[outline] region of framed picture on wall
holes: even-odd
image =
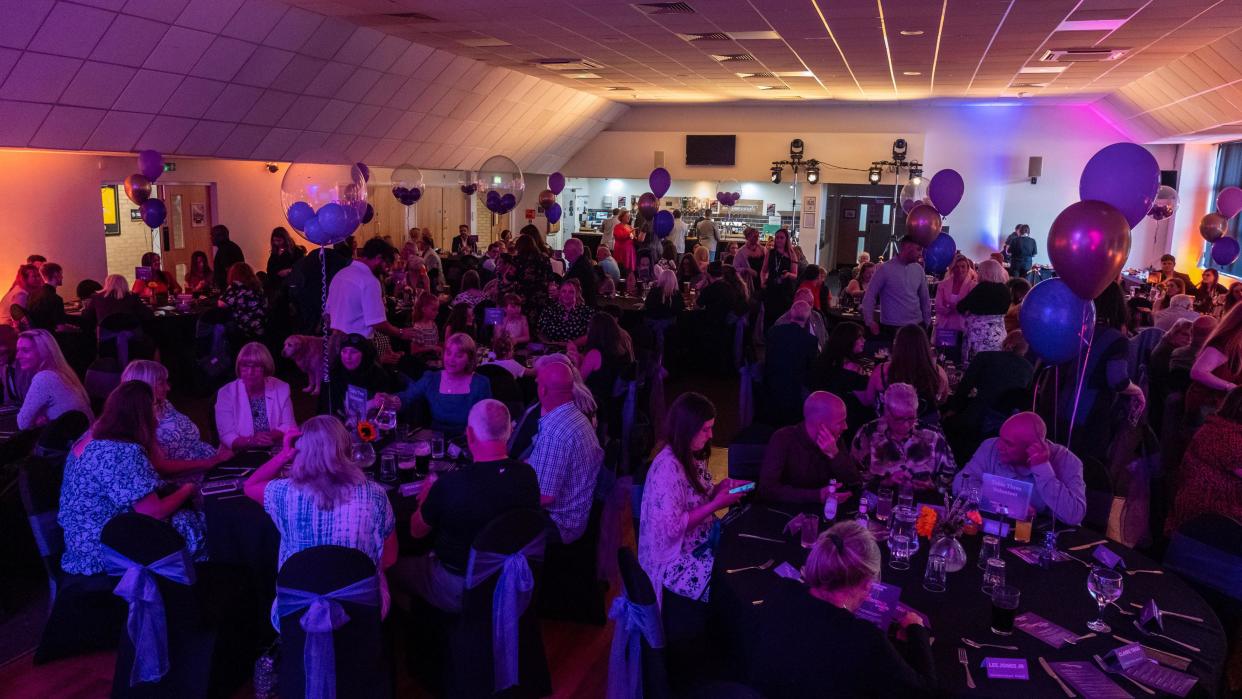
[[[812,212],[804,212],[802,215],[802,220],[800,228],[805,229],[814,230],[816,227],[816,215]]]
[[[776,203],[768,203],[765,210],[767,216],[776,216]]]
[[[803,208],[805,212],[812,213],[816,212],[817,198],[814,196],[806,196],[804,199],[804,204]]]
[[[117,186],[105,185],[101,187],[102,214],[105,236],[116,236],[121,234],[119,215],[119,203]]]
[[[192,226],[197,228],[206,226],[207,215],[205,202],[192,202],[190,206],[190,210]]]

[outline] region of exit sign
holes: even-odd
[[[163,166],[163,172],[176,172],[176,163],[171,161],[166,161]]]

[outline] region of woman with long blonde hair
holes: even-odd
[[[16,360],[19,369],[32,377],[17,417],[18,427],[23,430],[45,425],[66,412],[77,410],[89,418],[93,418],[87,393],[64,357],[53,336],[44,329],[23,331],[18,337],[16,348]]]

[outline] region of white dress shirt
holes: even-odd
[[[369,267],[361,261],[354,260],[332,278],[329,288],[327,307],[331,328],[347,334],[356,333],[368,338],[372,336],[372,326],[385,322],[387,318],[380,282]]]

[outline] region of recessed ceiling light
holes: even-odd
[[[577,73],[575,74],[569,74],[565,76],[573,79],[598,79],[602,76],[594,73]]]
[[[752,55],[745,53],[740,54],[728,54],[730,55],[715,54],[709,55],[712,59],[718,62],[739,62],[754,61],[755,59]]]
[[[787,86],[770,85],[761,85],[756,87],[760,90],[786,90],[790,88],[786,87]]]
[[[903,30],[899,32],[901,36],[913,37],[914,36],[922,36],[925,32],[922,30]]]
[[[922,73],[919,71],[903,71],[903,75],[908,76],[920,76]]]
[[[511,46],[509,42],[500,39],[489,37],[479,37],[481,38],[459,39],[458,43],[464,46],[471,47],[496,47]]]
[[[1025,66],[1019,70],[1019,73],[1034,74],[1055,74],[1063,72],[1069,67],[1067,66]]]
[[[740,32],[725,32],[730,39],[737,40],[781,40],[780,35],[775,31],[742,31]]]
[[[1128,21],[1128,17],[1119,19],[1081,20],[1067,20],[1062,22],[1056,29],[1056,31],[1113,31],[1124,25]]]
[[[813,71],[805,70],[803,71],[787,71],[774,73],[775,76],[782,77],[814,77]]]

